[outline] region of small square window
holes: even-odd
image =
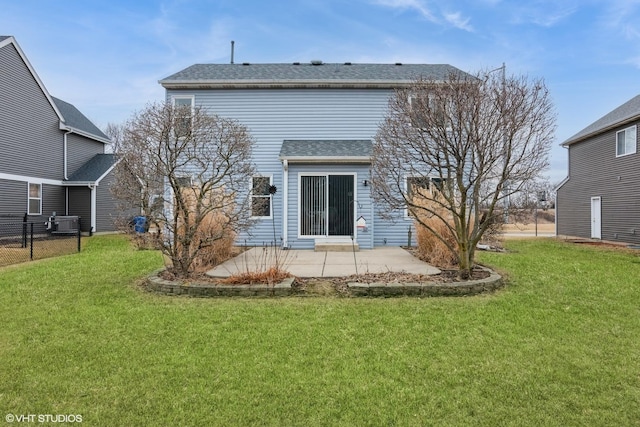
[[[177,176],[175,180],[178,187],[183,188],[189,188],[193,186],[192,177],[190,176]]]
[[[258,176],[253,178],[252,183],[252,199],[251,201],[252,217],[271,217],[271,197],[269,191],[271,183],[271,177]]]
[[[616,133],[616,156],[622,156],[636,153],[637,139],[637,135],[636,126],[632,126],[627,128]]]
[[[428,126],[427,123],[434,123],[439,126],[445,126],[445,119],[446,121],[445,110],[446,104],[443,100],[437,99],[435,95],[431,93],[422,93],[418,94],[409,95],[409,112],[411,125],[421,130],[425,130]],[[426,119],[427,116],[432,116],[430,121]]]
[[[42,197],[42,185],[34,183],[29,183],[28,198],[28,215],[41,215]]]

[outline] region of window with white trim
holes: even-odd
[[[28,215],[41,215],[42,211],[42,184],[36,183],[28,183]]]
[[[406,178],[405,182],[406,194],[406,199],[411,203],[419,204],[419,199],[423,199],[431,197],[430,187],[431,189],[431,180],[429,177],[421,176],[410,176]],[[406,216],[413,216],[407,208],[406,210]]]
[[[433,122],[441,126],[445,125],[445,106],[444,102],[436,99],[435,95],[428,93],[426,94],[413,94],[409,96],[410,122],[412,126],[422,130],[426,129],[427,125],[424,115],[427,114],[434,114],[435,116]]]
[[[616,156],[622,156],[636,153],[637,141],[637,134],[636,125],[632,126],[617,132],[616,135]]]
[[[173,96],[172,100],[176,116],[175,118],[174,131],[177,137],[180,138],[188,136],[191,132],[194,103],[194,96]]]
[[[271,176],[254,176],[252,179],[251,206],[251,216],[258,218],[266,218],[271,217],[271,196],[269,191],[271,184]]]

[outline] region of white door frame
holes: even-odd
[[[601,207],[601,199],[600,195],[595,197],[591,197],[591,238],[597,239],[601,239],[601,228],[602,224]]]
[[[357,241],[357,230],[356,226],[357,210],[358,205],[357,200],[357,172],[298,172],[298,179],[298,239],[316,239],[325,237],[329,237],[328,232],[323,235],[305,235],[301,234],[302,226],[302,199],[301,195],[302,181],[302,176],[319,176],[326,177],[327,181],[326,192],[326,200],[328,200],[328,180],[330,175],[352,176],[353,178],[353,225],[353,236]],[[325,220],[328,227],[328,210],[326,213],[327,216]]]

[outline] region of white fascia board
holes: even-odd
[[[110,173],[121,160],[122,159],[119,159],[109,168],[95,181],[95,185],[99,185],[100,182]]]
[[[91,187],[98,186],[98,181],[65,181],[63,184],[68,187]]]
[[[242,80],[161,80],[159,82],[165,89],[220,89],[269,88],[380,88],[389,89],[409,86],[415,82],[408,80],[324,80],[304,79],[294,80],[278,80],[244,79]]]
[[[15,181],[36,183],[59,186],[63,186],[65,185],[64,181],[37,177],[33,177],[13,174],[4,173],[0,173],[0,179]]]
[[[59,129],[65,131],[66,131],[86,137],[97,141],[105,144],[109,144],[112,142],[108,139],[106,139],[85,131],[69,126],[62,119],[59,123]]]
[[[13,36],[9,36],[8,38],[0,42],[0,48],[4,47],[10,44],[12,44],[18,53],[24,63],[32,75],[34,79],[45,96],[49,104],[50,104],[58,118],[62,121],[63,117],[45,86],[33,67],[22,50]]]

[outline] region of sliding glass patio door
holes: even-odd
[[[351,236],[354,231],[354,185],[355,177],[352,173],[348,175],[332,174],[323,175],[300,175],[300,218],[300,236]]]

